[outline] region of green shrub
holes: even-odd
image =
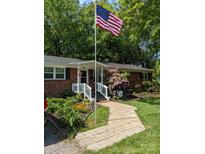
[[[112,99],[114,100],[118,100],[120,98],[116,95],[113,95]]]
[[[59,116],[62,122],[67,125],[70,131],[74,133],[77,133],[77,131],[81,126],[83,122],[83,118],[80,113],[71,106],[65,104],[63,108],[59,111],[57,111],[61,114]]]
[[[83,99],[83,103],[88,104],[90,103],[90,100],[88,99]]]
[[[71,90],[73,89],[68,88],[70,89],[66,89],[63,94],[63,98],[74,96],[76,94]]]
[[[57,112],[58,109],[59,111],[59,107],[60,109],[63,105],[64,102],[65,104],[65,99],[59,98],[48,98],[47,97],[48,105],[47,111],[51,113],[53,113]]]
[[[160,84],[157,80],[153,80],[153,84],[154,88],[153,87],[154,92],[160,92]]]
[[[144,92],[148,92],[151,91],[149,90],[153,88],[153,83],[150,81],[142,81],[142,91]]]
[[[47,111],[53,114],[59,118],[62,124],[62,125],[67,127],[69,131],[69,133],[77,133],[77,131],[81,126],[83,123],[83,118],[79,111],[73,108],[74,100],[73,102],[73,97],[69,97],[65,99],[59,98],[48,98],[48,109]]]
[[[142,92],[159,92],[160,88],[160,84],[159,86],[158,82],[150,81],[143,81],[142,84]]]
[[[78,102],[82,102],[83,100],[82,96],[79,94],[78,93],[75,97],[75,100]]]

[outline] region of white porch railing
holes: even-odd
[[[97,91],[101,93],[108,101],[110,98],[108,95],[108,87],[105,85],[101,83],[97,83]]]
[[[81,93],[79,94],[83,93],[85,97],[86,97],[91,101],[93,101],[92,94],[92,88],[88,85],[86,83],[82,83],[76,84],[78,83],[73,83],[72,86],[72,91],[75,93]]]

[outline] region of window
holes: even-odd
[[[54,68],[50,67],[45,67],[44,70],[44,79],[53,79],[54,77]]]
[[[50,79],[51,81],[51,79],[55,80],[59,80],[60,78],[60,80],[65,79],[65,68],[58,68],[48,67],[44,67],[44,79]]]
[[[64,79],[65,77],[65,69],[63,68],[56,68],[56,79]]]
[[[148,80],[149,79],[148,74],[149,73],[144,73],[142,74],[143,76],[143,80]]]

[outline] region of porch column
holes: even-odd
[[[103,67],[101,67],[101,82],[103,85]]]
[[[77,72],[77,93],[79,93],[79,89],[80,77],[80,67],[78,63]]]

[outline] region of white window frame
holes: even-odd
[[[44,78],[44,80],[66,80],[66,68],[64,67],[56,67],[46,66],[44,67],[49,67],[53,68],[53,78],[47,78],[49,79]],[[64,70],[64,78],[56,78],[56,68],[63,68]],[[44,73],[45,73],[45,72],[44,71]],[[58,74],[59,74],[59,73],[58,72]]]
[[[44,69],[44,76],[45,74],[45,73],[49,74],[53,74],[53,78],[46,78],[44,77],[44,80],[53,80],[54,78],[54,67],[49,67],[49,66],[46,68],[52,68],[53,70],[53,72],[49,72],[45,72],[45,66]]]
[[[149,80],[149,76],[148,73],[143,73],[143,80]]]
[[[64,67],[63,70],[64,68],[64,74],[63,72],[64,77],[62,78],[56,78],[56,74],[63,74],[61,73],[57,73],[56,70],[58,68],[63,68],[61,67],[55,67],[54,70],[54,76],[55,80],[65,80],[66,75],[66,71]]]

